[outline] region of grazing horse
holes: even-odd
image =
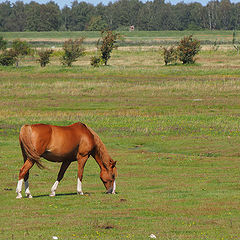
[[[96,160],[100,168],[100,177],[108,193],[115,193],[116,186],[115,181],[116,173],[117,175],[116,163],[109,155],[105,146],[98,135],[89,127],[82,123],[78,122],[68,126],[56,126],[43,124],[25,125],[21,127],[19,138],[21,148],[24,161],[24,164],[20,170],[18,183],[16,188],[17,196],[16,198],[22,198],[21,189],[22,191],[23,178],[25,182],[25,193],[28,198],[32,198],[29,188],[28,180],[29,176],[29,171],[35,163],[41,168],[44,168],[40,160],[41,157],[49,161],[56,162],[62,162],[62,163],[56,182],[52,185],[50,196],[54,196],[58,185],[62,179],[66,170],[73,161],[77,161],[78,165],[77,192],[78,194],[83,195],[82,186],[82,180],[84,167],[86,162],[90,155]]]

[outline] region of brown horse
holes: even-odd
[[[62,179],[66,170],[73,161],[77,161],[78,165],[77,192],[78,194],[83,195],[82,186],[82,180],[84,167],[86,162],[90,155],[96,160],[100,168],[100,177],[108,193],[115,193],[116,186],[115,179],[117,173],[116,164],[109,155],[105,146],[98,135],[89,127],[81,123],[76,123],[69,126],[56,126],[43,124],[25,125],[21,128],[19,137],[24,163],[23,167],[20,169],[19,178],[16,190],[18,199],[22,197],[21,193],[23,180],[25,181],[25,192],[27,197],[32,198],[30,193],[28,181],[29,175],[29,171],[35,163],[41,168],[44,168],[40,160],[41,157],[49,161],[56,162],[62,162],[62,164],[56,181],[52,187],[50,196],[54,196],[58,185]]]

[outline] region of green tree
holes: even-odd
[[[12,12],[11,5],[10,1],[6,1],[2,3],[0,3],[0,31],[3,32],[8,31],[8,29],[6,25],[6,24],[9,20],[9,18]]]
[[[71,13],[69,19],[69,30],[76,31],[82,31],[87,29],[87,26],[90,21],[91,17],[95,15],[95,9],[93,5],[85,2],[82,2],[78,3],[78,1],[74,1],[72,4]]]
[[[23,2],[17,1],[17,2],[12,4],[11,12],[10,16],[6,19],[6,21],[5,25],[8,30],[8,31],[19,32],[24,31],[26,27],[26,19],[25,6]]]
[[[49,3],[45,4],[39,4],[33,1],[26,5],[26,29],[32,31],[48,31],[59,30],[61,23],[61,12],[58,6],[58,5],[53,2],[50,1]]]
[[[90,21],[87,28],[88,31],[100,31],[107,28],[107,23],[103,20],[101,16],[93,16]]]
[[[70,39],[64,42],[63,48],[64,52],[63,56],[60,59],[63,65],[72,66],[72,63],[76,61],[79,57],[84,55],[85,50],[82,46],[82,44],[84,40],[84,38],[74,40]]]
[[[200,50],[200,41],[195,39],[194,40],[192,35],[189,36],[185,36],[179,43],[178,48],[179,60],[183,62],[183,64],[185,64],[194,63],[195,61],[194,57]]]

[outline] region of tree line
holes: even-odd
[[[240,30],[240,3],[231,3],[230,0],[210,0],[206,6],[196,2],[188,4],[181,2],[175,5],[167,3],[163,0],[155,0],[144,3],[138,0],[121,0],[105,5],[101,3],[95,6],[89,3],[83,1],[79,2],[75,0],[72,2],[71,7],[66,6],[61,9],[53,0],[45,4],[40,4],[34,1],[25,4],[21,0],[14,3],[7,1],[0,3],[0,31],[85,31],[98,31],[103,29],[118,30],[129,30],[129,26],[134,26],[136,30],[154,31],[167,30],[199,30],[203,29],[216,30]]]

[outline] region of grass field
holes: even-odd
[[[183,37],[191,34],[202,42],[205,46],[206,44],[211,45],[215,43],[215,42],[220,45],[228,44],[232,44],[233,31],[208,31],[204,30],[204,31],[141,31],[135,31],[131,32],[127,31],[120,31],[121,36],[123,36],[124,40],[119,42],[119,46],[133,46],[131,45],[139,46],[148,45],[146,46],[158,45],[156,46],[163,45],[175,44]],[[100,36],[100,32],[89,31],[81,32],[56,32],[51,32],[1,32],[0,35],[1,36],[10,41],[18,38],[23,39],[30,42],[34,46],[60,46],[64,40],[71,38],[75,38],[84,37],[85,39],[84,44],[90,46],[95,45]],[[240,36],[240,32],[238,30],[236,33],[236,40],[239,40]]]
[[[233,50],[223,51],[201,51],[195,65],[177,65],[165,66],[158,49],[138,47],[121,49],[114,51],[107,67],[93,68],[89,65],[91,52],[75,63],[72,68],[62,67],[56,56],[50,65],[41,69],[33,59],[23,59],[19,68],[11,67],[0,67],[0,200],[1,204],[0,219],[0,239],[51,239],[56,236],[60,239],[149,239],[150,234],[154,234],[158,239],[167,240],[203,239],[218,240],[240,239],[240,195],[239,168],[240,146],[240,118],[240,58]],[[60,165],[42,160],[47,169],[41,170],[34,166],[30,174],[30,188],[34,199],[17,200],[15,191],[18,173],[23,161],[18,142],[18,135],[21,125],[28,123],[48,123],[62,125],[66,125],[81,121],[92,127],[101,137],[118,166],[117,195],[106,195],[99,176],[99,169],[92,157],[88,161],[84,170],[83,186],[84,196],[76,196],[77,164],[73,162],[57,190],[57,196],[53,198],[48,197],[51,186],[55,182]]]

